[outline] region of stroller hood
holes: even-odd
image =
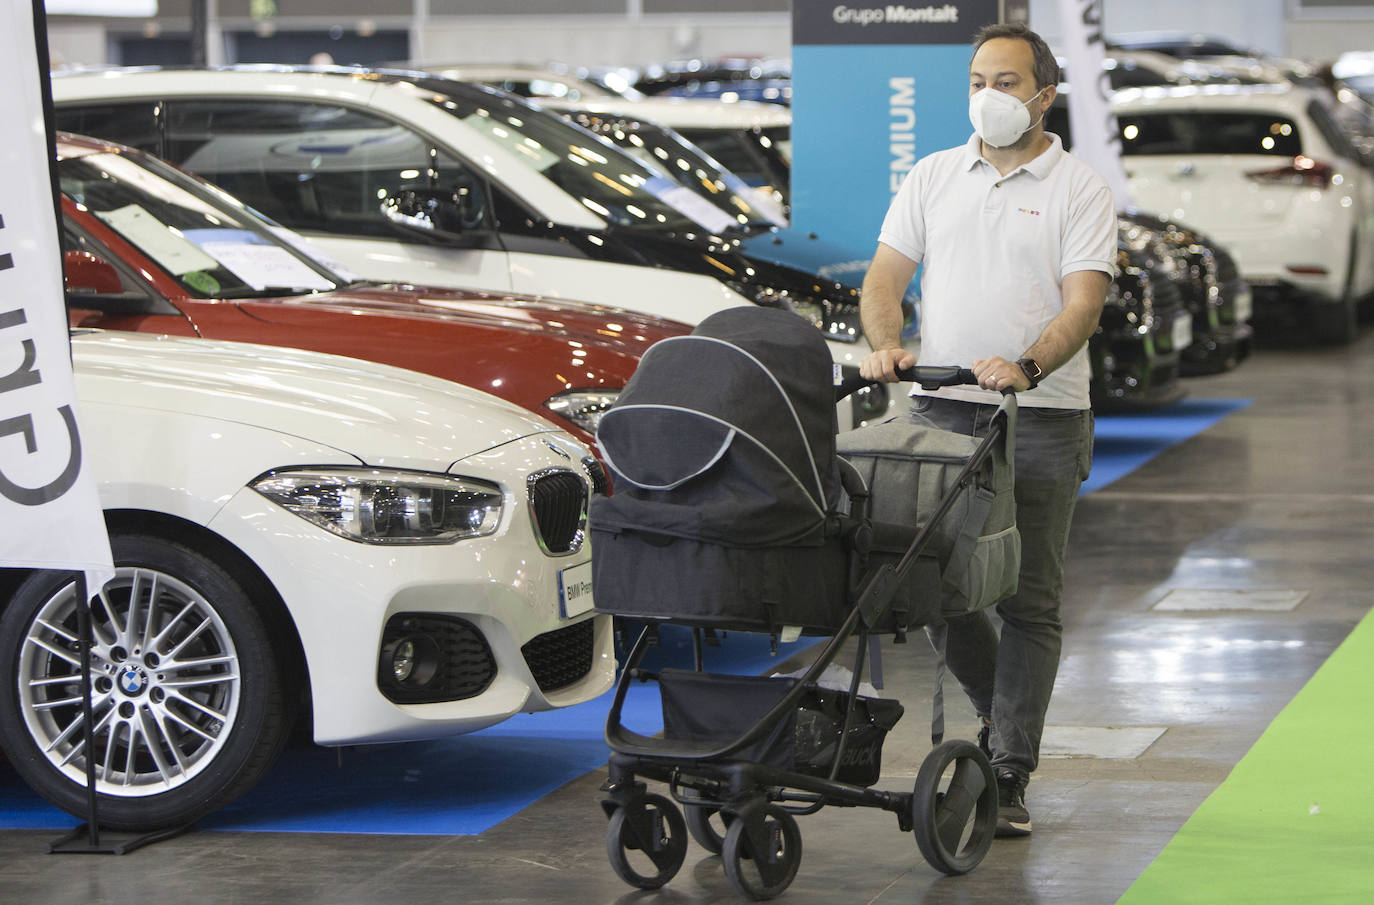
[[[603,415],[596,439],[615,477],[616,495],[596,500],[592,516],[597,527],[627,529],[739,546],[770,546],[821,542],[827,515],[838,506],[840,495],[835,441],[836,421],[831,356],[818,329],[792,312],[750,306],[724,310],[704,319],[690,335],[663,340],[650,348],[614,406]]]

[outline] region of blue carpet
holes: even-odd
[[[1102,488],[1140,467],[1166,449],[1202,432],[1228,415],[1249,405],[1250,399],[1188,399],[1148,413],[1134,414],[1099,415],[1097,419],[1092,472],[1080,491],[1085,494]]]
[[[611,694],[597,700],[552,712],[520,715],[482,732],[442,741],[333,749],[304,744],[289,749],[266,779],[242,799],[200,822],[201,829],[333,833],[477,835],[570,781],[605,765],[608,752],[602,734]],[[1202,432],[1225,416],[1250,404],[1245,399],[1188,400],[1148,414],[1098,416],[1093,471],[1082,492],[1100,489],[1142,465],[1167,448]],[[29,791],[6,762],[0,761],[0,829],[68,829],[78,822]],[[707,669],[755,675],[815,641],[810,638],[782,647],[776,660],[769,656],[766,638],[731,633],[718,648],[706,648]],[[656,688],[636,685],[627,699],[624,721],[629,728],[650,735],[662,729]],[[646,659],[647,668],[691,665],[690,633],[672,626],[663,628],[661,646]]]

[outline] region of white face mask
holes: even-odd
[[[1027,105],[1044,92],[1044,88],[1028,101],[1022,103],[1008,93],[990,88],[983,88],[969,97],[969,117],[975,131],[985,144],[995,148],[1003,148],[1014,144],[1032,125]]]

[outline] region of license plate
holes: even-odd
[[[1248,288],[1237,293],[1234,299],[1234,319],[1236,323],[1247,322],[1251,319],[1253,313],[1253,297],[1251,292]]]
[[[1173,322],[1171,333],[1174,351],[1181,351],[1191,344],[1193,340],[1192,325],[1191,318],[1187,316],[1180,316]]]
[[[560,615],[565,618],[571,617],[587,612],[593,608],[592,579],[592,563],[588,561],[559,571]]]

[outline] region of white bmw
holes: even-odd
[[[590,550],[584,533],[588,497],[602,473],[584,445],[520,408],[457,384],[377,364],[298,350],[137,334],[94,332],[72,338],[83,440],[93,460],[118,572],[92,607],[94,748],[87,748],[80,701],[75,597],[69,574],[6,572],[0,619],[0,741],[14,766],[38,792],[62,808],[84,816],[86,763],[92,752],[102,826],[140,830],[189,823],[240,795],[268,770],[297,716],[312,718],[315,741],[325,745],[421,739],[476,731],[520,712],[545,710],[589,700],[609,687],[614,671],[610,620],[590,613]]]

